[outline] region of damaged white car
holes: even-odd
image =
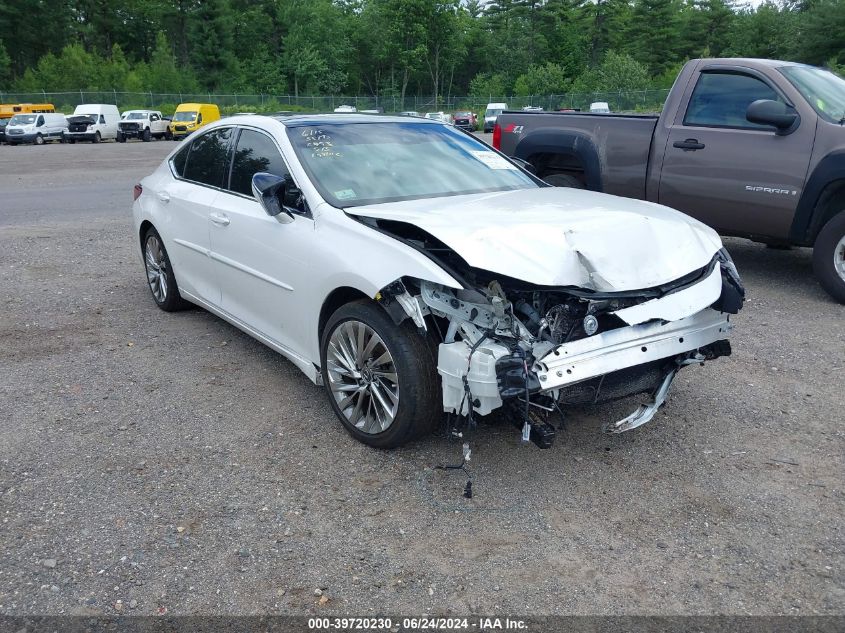
[[[154,173],[135,186],[135,235],[155,303],[168,312],[192,303],[206,308],[289,358],[315,383],[324,385],[337,416],[354,437],[374,447],[396,447],[434,428],[448,413],[454,424],[474,424],[478,417],[504,406],[525,439],[547,448],[556,431],[548,418],[574,404],[598,403],[641,393],[646,401],[625,419],[606,423],[606,432],[626,431],[650,420],[680,368],[729,354],[730,315],[741,309],[745,290],[716,232],[685,215],[657,205],[580,190],[550,187],[469,134],[435,121],[358,115],[232,117],[210,125],[178,147]]]

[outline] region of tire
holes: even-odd
[[[117,142],[124,143],[126,142],[126,138],[125,136],[122,132],[118,131],[116,135],[116,138]]]
[[[40,134],[41,133],[37,134],[34,140],[34,144],[38,145],[42,145],[46,142],[45,141],[42,135]]]
[[[145,128],[141,136],[142,141],[147,142],[151,141],[151,136],[149,128]]]
[[[67,142],[70,144],[75,144],[76,142],[76,140],[71,138],[72,139],[67,139]]]
[[[580,189],[585,189],[584,184],[573,175],[562,173],[551,173],[543,177],[543,180],[547,183],[555,187],[566,187]]]
[[[173,136],[171,131],[169,129],[165,132],[164,136],[165,140],[173,140]]]
[[[821,286],[838,302],[845,304],[845,209],[836,215],[825,224],[816,239],[813,252],[813,266],[814,272]]]
[[[101,141],[101,135],[99,131],[96,131],[94,137],[92,141],[92,143],[100,143]]]
[[[333,410],[349,433],[357,440],[372,447],[386,449],[398,447],[433,430],[442,415],[442,400],[436,362],[431,347],[409,320],[397,326],[382,307],[367,299],[343,305],[328,320],[321,339],[321,361],[323,382]],[[349,345],[352,340],[362,340],[363,354],[357,354],[361,346]],[[376,365],[372,361],[383,360],[386,354],[388,359]],[[372,350],[365,352],[372,343]]]
[[[164,311],[171,312],[182,310],[191,305],[181,297],[170,260],[160,236],[154,228],[150,228],[145,234],[143,242],[144,265],[150,291],[157,306]]]

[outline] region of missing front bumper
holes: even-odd
[[[687,353],[727,338],[732,328],[729,315],[710,309],[706,309],[689,317],[668,323],[652,322],[620,328],[560,345],[535,363],[533,368],[537,375],[542,392],[553,390],[620,370]]]

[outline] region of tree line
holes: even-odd
[[[670,86],[684,60],[701,56],[746,56],[794,60],[841,69],[845,64],[845,0],[769,0],[756,8],[723,0],[0,0],[0,90],[20,92],[86,90],[292,94],[358,94],[384,98],[414,95],[529,95],[664,88]]]

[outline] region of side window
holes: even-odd
[[[101,124],[105,124],[105,118],[103,114],[100,114],[99,119],[99,123]]]
[[[746,118],[746,110],[752,102],[762,99],[782,101],[778,94],[763,81],[745,74],[721,72],[706,72],[701,75],[691,97],[684,120],[684,125],[691,125],[759,129],[772,129],[768,126],[751,123]]]
[[[171,160],[172,165],[174,170],[179,177],[184,177],[184,171],[187,161],[188,154],[191,148],[189,144],[178,151]]]
[[[265,134],[247,129],[242,129],[240,133],[235,151],[232,169],[230,187],[232,191],[246,195],[252,196],[251,184],[253,175],[258,172],[267,172],[281,176],[288,173],[279,150],[272,139]]]
[[[198,125],[202,123],[203,118],[201,113],[198,113],[197,118],[197,123]]]
[[[198,137],[192,143],[183,175],[186,179],[216,187],[224,187],[224,177],[229,164],[229,142],[233,128],[221,128]]]
[[[45,121],[43,115],[42,115],[37,118],[36,126],[39,127],[43,126]]]

